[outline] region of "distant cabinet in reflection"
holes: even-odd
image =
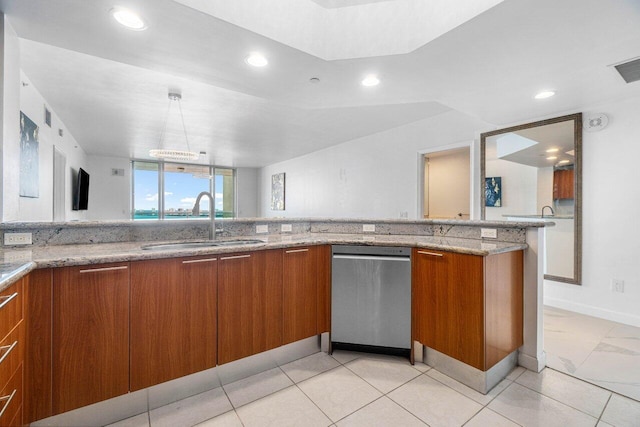
[[[553,183],[553,200],[566,199],[574,199],[574,170],[572,166],[571,168],[559,169],[554,170]]]

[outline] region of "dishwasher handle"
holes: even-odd
[[[387,256],[365,255],[350,255],[334,254],[333,259],[361,260],[386,261],[410,262],[410,257],[406,256],[399,257]]]

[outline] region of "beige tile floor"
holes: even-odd
[[[318,353],[292,363],[113,424],[118,427],[195,426],[205,427],[218,426],[304,426],[462,426],[478,427],[509,426],[618,426],[640,426],[640,403],[551,369],[546,369],[538,374],[518,367],[488,394],[483,395],[423,364],[410,365],[408,361],[392,357],[337,351],[332,356]]]
[[[640,401],[640,328],[626,325],[577,313],[546,306],[544,312],[544,348],[547,355],[547,366]]]

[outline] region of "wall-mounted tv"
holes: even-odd
[[[79,168],[75,182],[75,185],[73,189],[73,203],[72,210],[87,210],[88,206],[89,184],[89,175],[86,171],[81,168]]]

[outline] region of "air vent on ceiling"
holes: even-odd
[[[629,83],[640,80],[640,59],[636,59],[628,62],[617,65],[615,67],[625,81]]]

